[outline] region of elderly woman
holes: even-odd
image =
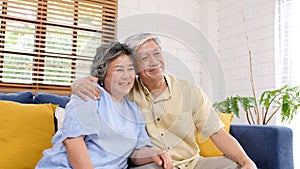
[[[98,48],[92,64],[91,75],[98,77],[99,81],[97,87],[101,91],[102,100],[94,100],[90,99],[86,102],[81,99],[76,95],[72,95],[70,101],[66,107],[66,115],[63,126],[55,135],[52,141],[53,147],[44,151],[43,156],[36,167],[38,169],[43,168],[47,168],[51,169],[56,168],[112,169],[127,168],[127,158],[130,157],[134,163],[138,165],[150,163],[154,163],[167,169],[173,168],[171,160],[165,151],[158,150],[151,148],[150,140],[145,130],[145,125],[143,117],[135,103],[131,102],[124,96],[128,94],[133,85],[135,77],[135,72],[133,59],[131,56],[131,51],[126,45],[115,42],[103,45]]]

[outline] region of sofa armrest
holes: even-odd
[[[258,168],[265,169],[294,169],[293,154],[293,134],[291,129],[283,126],[257,125],[242,125],[232,124],[230,128],[230,132],[233,137],[235,137],[244,149],[249,157],[254,161]]]

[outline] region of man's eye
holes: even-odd
[[[149,58],[149,56],[145,56],[140,59],[143,61],[147,61]]]
[[[157,52],[153,55],[156,56],[160,56],[162,54],[159,52]]]
[[[122,69],[116,69],[116,71],[120,72],[124,70]]]

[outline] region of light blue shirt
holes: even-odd
[[[98,86],[101,93],[101,99],[95,101],[89,98],[88,102],[84,101],[76,95],[72,95],[70,101],[67,105],[65,119],[62,128],[58,130],[52,140],[53,147],[44,151],[43,156],[37,165],[35,169],[47,169],[72,168],[68,159],[66,149],[62,142],[67,138],[74,137],[85,136],[85,141],[88,151],[90,157],[95,169],[118,169],[127,167],[127,158],[135,149],[139,149],[145,146],[151,146],[151,143],[145,129],[145,123],[143,117],[136,104],[123,97],[123,102],[116,102],[112,101],[111,95],[105,91],[102,87]]]

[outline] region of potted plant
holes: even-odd
[[[246,22],[242,8],[241,9],[242,14],[248,49],[249,62],[250,74],[250,81],[252,92],[253,97],[242,97],[238,95],[229,97],[227,97],[224,101],[218,102],[214,104],[215,110],[219,112],[230,113],[234,114],[239,117],[240,110],[240,106],[246,114],[246,117],[249,124],[258,124],[267,125],[276,113],[280,112],[282,118],[281,119],[282,122],[286,121],[290,123],[297,111],[300,106],[300,87],[296,86],[292,87],[288,85],[283,86],[279,89],[264,91],[261,95],[259,101],[257,101],[254,83],[253,77],[252,64],[252,56],[249,44],[247,30],[246,26]]]
[[[243,97],[239,96],[227,97],[224,101],[215,103],[214,106],[216,111],[235,114],[238,117],[240,117],[240,106],[246,114],[246,117],[249,124],[258,124],[267,125],[277,112],[280,112],[281,116],[281,121],[284,122],[284,121],[289,122],[293,119],[294,116],[297,112],[298,108],[300,108],[300,90],[299,86],[291,87],[286,85],[279,89],[265,91],[262,93],[258,102],[256,100],[254,97]]]

